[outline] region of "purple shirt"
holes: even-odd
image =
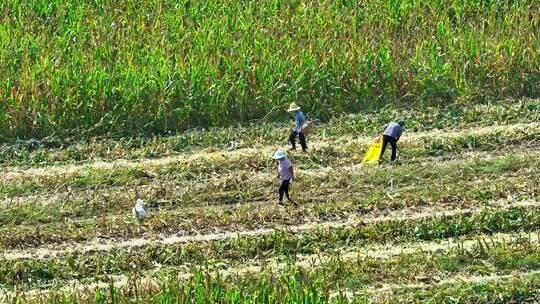
[[[286,157],[279,162],[278,170],[280,175],[281,180],[291,180],[293,176],[293,172],[292,165],[291,161]]]

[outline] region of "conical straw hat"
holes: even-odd
[[[291,103],[288,110],[286,111],[290,112],[293,112],[301,109],[297,104],[293,102],[294,103]]]

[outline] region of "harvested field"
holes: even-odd
[[[322,125],[309,138],[310,150],[307,154],[291,153],[301,189],[297,205],[277,206],[275,170],[271,157],[277,146],[262,140],[254,147],[197,149],[136,160],[129,155],[98,159],[91,156],[76,162],[60,161],[40,164],[5,158],[0,179],[0,251],[0,301],[21,303],[106,302],[155,301],[205,302],[241,300],[267,302],[293,302],[301,296],[308,303],[326,302],[389,303],[400,302],[447,301],[458,294],[463,295],[464,303],[500,299],[538,299],[540,260],[540,152],[536,146],[540,137],[536,108],[530,108],[519,121],[505,120],[489,125],[480,120],[437,130],[409,130],[399,143],[400,160],[377,167],[361,167],[359,163],[373,134],[334,133],[330,136],[319,130],[332,129],[332,125]],[[139,224],[132,217],[131,210],[137,197],[144,199],[150,218]],[[340,118],[349,121],[364,118],[351,116]],[[333,125],[343,126],[343,121],[335,120]]]

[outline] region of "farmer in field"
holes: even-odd
[[[292,150],[296,150],[296,137],[299,136],[300,143],[302,148],[303,152],[307,152],[307,146],[304,133],[302,133],[302,129],[304,125],[305,121],[304,115],[299,106],[295,103],[291,103],[289,108],[287,111],[295,114],[295,126],[289,138],[292,146]]]
[[[293,203],[289,195],[289,187],[294,177],[293,166],[291,162],[287,157],[284,151],[277,151],[273,157],[273,159],[277,160],[279,164],[278,167],[278,177],[281,181],[281,183],[278,191],[279,195],[279,199],[278,204],[283,204],[283,200],[284,194],[290,203]]]
[[[391,145],[392,149],[391,161],[394,161],[396,159],[397,149],[397,143],[402,135],[403,131],[402,129],[406,123],[402,120],[397,122],[392,122],[386,125],[382,133],[383,137],[382,148],[380,157],[381,161],[388,143]]]

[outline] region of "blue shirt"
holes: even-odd
[[[294,132],[299,133],[303,126],[305,121],[304,114],[299,110],[300,111],[296,111],[295,116],[296,122],[295,126],[293,130]]]
[[[383,135],[389,136],[395,138],[396,140],[400,138],[402,134],[402,129],[400,125],[394,122],[391,122],[386,128],[383,133]]]

